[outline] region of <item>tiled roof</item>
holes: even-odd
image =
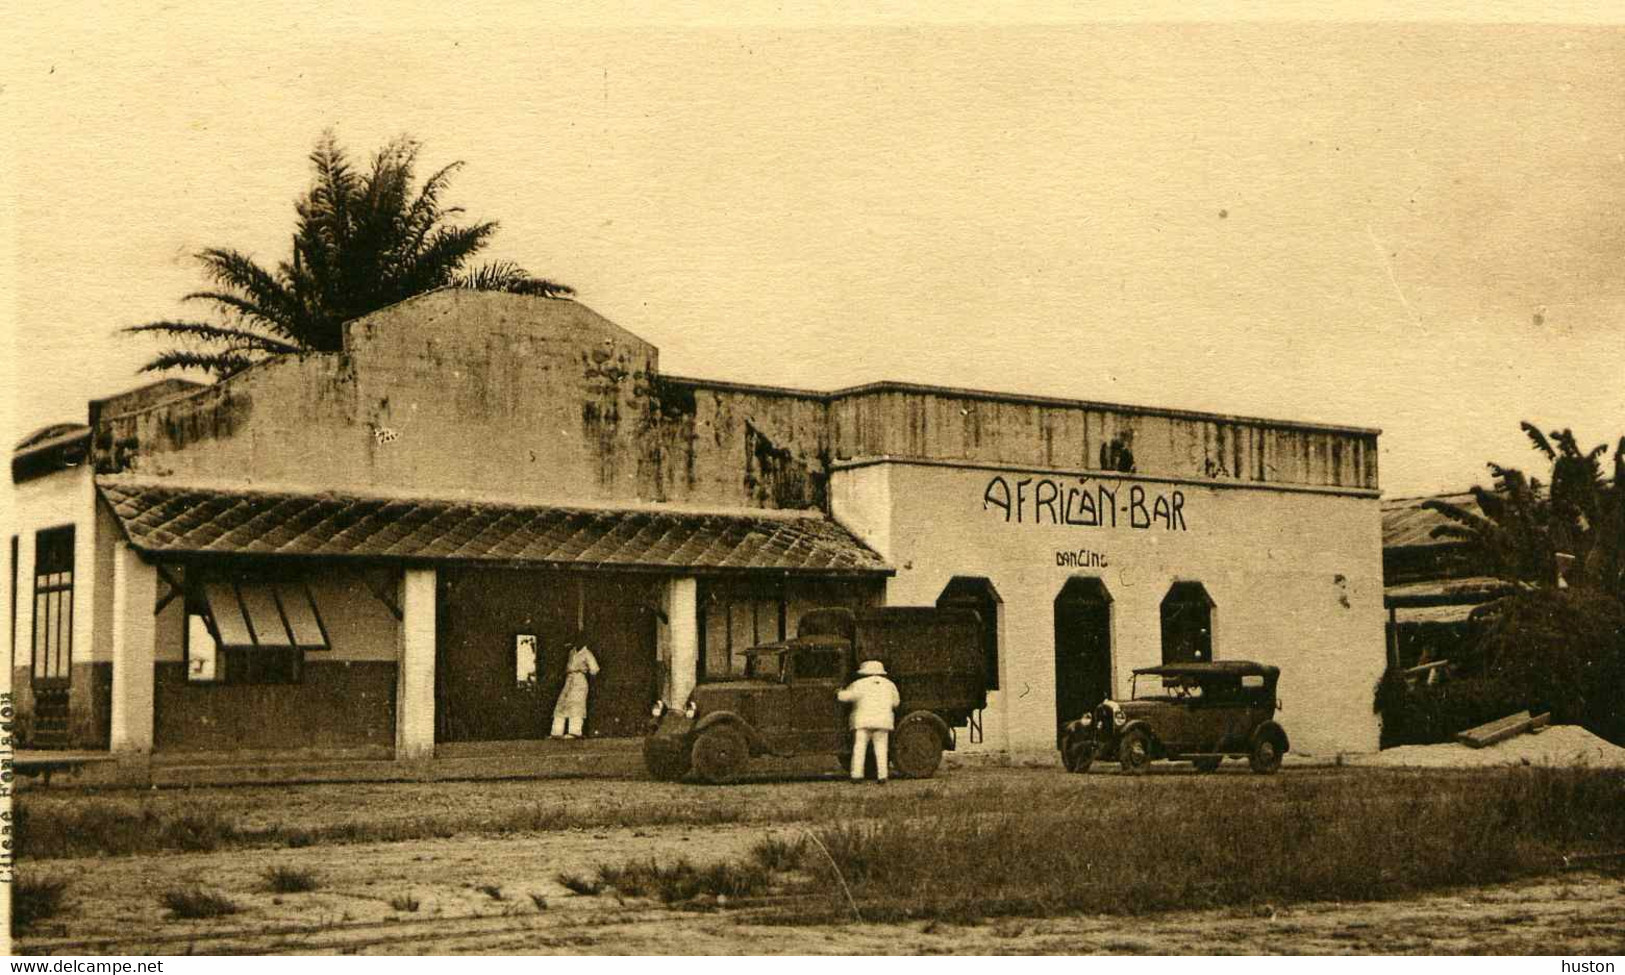
[[[702,572],[755,571],[810,573],[885,574],[891,571],[879,556],[837,523],[822,516],[761,513],[698,513],[669,510],[610,510],[489,502],[281,492],[195,486],[109,477],[98,479],[98,488],[134,548],[150,554],[300,556],[689,570]]]
[[[1439,512],[1421,507],[1426,500],[1438,500],[1460,507],[1475,514],[1480,512],[1473,494],[1468,493],[1385,500],[1382,505],[1382,539],[1384,548],[1460,544],[1458,539],[1432,537],[1434,527],[1455,523]]]

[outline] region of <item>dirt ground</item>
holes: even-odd
[[[1618,954],[1625,951],[1625,877],[1576,871],[1498,887],[1457,889],[1387,902],[1306,904],[1227,911],[1178,912],[1140,917],[1094,916],[996,920],[972,925],[934,923],[803,926],[765,923],[763,902],[724,905],[705,913],[664,909],[649,902],[573,894],[558,882],[559,873],[593,875],[598,865],[645,857],[703,862],[740,857],[764,835],[792,836],[802,828],[794,823],[725,824],[569,830],[386,843],[46,861],[24,867],[27,873],[70,880],[66,909],[18,943],[20,951],[52,953],[625,953],[629,954],[1374,953]],[[325,821],[394,810],[420,799],[414,787],[369,785],[199,791],[187,797],[237,806],[267,802],[259,816],[275,820],[289,814]],[[546,800],[550,796],[609,803],[646,800],[650,782],[469,783],[461,801]],[[851,788],[831,781],[759,781],[731,789],[669,786],[688,802],[793,802]],[[228,896],[242,908],[237,914],[204,921],[173,920],[159,901],[164,891],[193,885]],[[321,883],[312,893],[275,894],[267,890],[263,872],[274,866],[311,869]],[[1010,785],[1046,770],[960,769],[951,773],[959,789]],[[952,779],[896,784],[890,789],[919,791],[921,801],[951,798]]]

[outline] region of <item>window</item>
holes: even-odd
[[[1161,604],[1162,659],[1164,663],[1201,662],[1212,660],[1212,610],[1215,605],[1200,582],[1186,581],[1173,584]]]
[[[778,681],[782,679],[783,673],[783,652],[764,652],[746,654],[746,675],[756,679],[772,681]]]
[[[746,671],[745,651],[755,646],[781,641],[785,638],[786,600],[782,587],[744,584],[714,583],[706,587],[702,598],[703,616],[701,631],[702,679],[723,680],[744,675]]]
[[[36,536],[34,594],[32,674],[35,680],[67,682],[71,667],[75,529],[71,525],[38,532]]]
[[[844,654],[838,650],[804,649],[798,655],[796,661],[796,676],[798,680],[827,679],[840,680],[843,676]]]
[[[305,651],[328,650],[328,636],[308,587],[298,578],[267,579],[202,576],[189,587],[186,657],[188,681],[200,683],[250,684],[295,683],[301,681]]]
[[[987,689],[996,691],[999,686],[998,629],[1001,600],[989,579],[978,577],[955,576],[947,585],[937,599],[937,608],[961,608],[974,610],[979,614],[982,627],[982,642],[984,662],[984,677]]]

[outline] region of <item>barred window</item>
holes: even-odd
[[[1161,604],[1161,624],[1163,663],[1204,662],[1213,660],[1212,613],[1214,603],[1200,582],[1182,581],[1173,584]]]
[[[70,525],[37,532],[35,543],[32,674],[38,681],[68,680],[72,655],[75,527]]]

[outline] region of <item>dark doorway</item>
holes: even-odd
[[[1054,610],[1056,698],[1057,720],[1062,725],[1090,711],[1111,693],[1111,596],[1099,578],[1075,576],[1068,580],[1056,598]]]
[[[1161,631],[1163,664],[1212,661],[1212,618],[1213,602],[1200,582],[1182,581],[1173,584],[1161,604]]]
[[[601,668],[591,685],[585,729],[587,737],[630,737],[644,734],[650,706],[659,693],[656,644],[659,580],[644,576],[573,572],[487,569],[441,569],[437,611],[437,740],[441,742],[495,741],[546,738],[550,731],[554,706],[564,681],[568,644],[581,639],[589,645]],[[536,637],[533,679],[521,680],[521,672],[530,670],[530,657],[516,646],[521,635]]]
[[[985,685],[988,690],[998,690],[999,684],[998,636],[1000,599],[990,580],[982,577],[954,576],[939,596],[936,603],[939,608],[960,608],[975,610],[981,619]]]

